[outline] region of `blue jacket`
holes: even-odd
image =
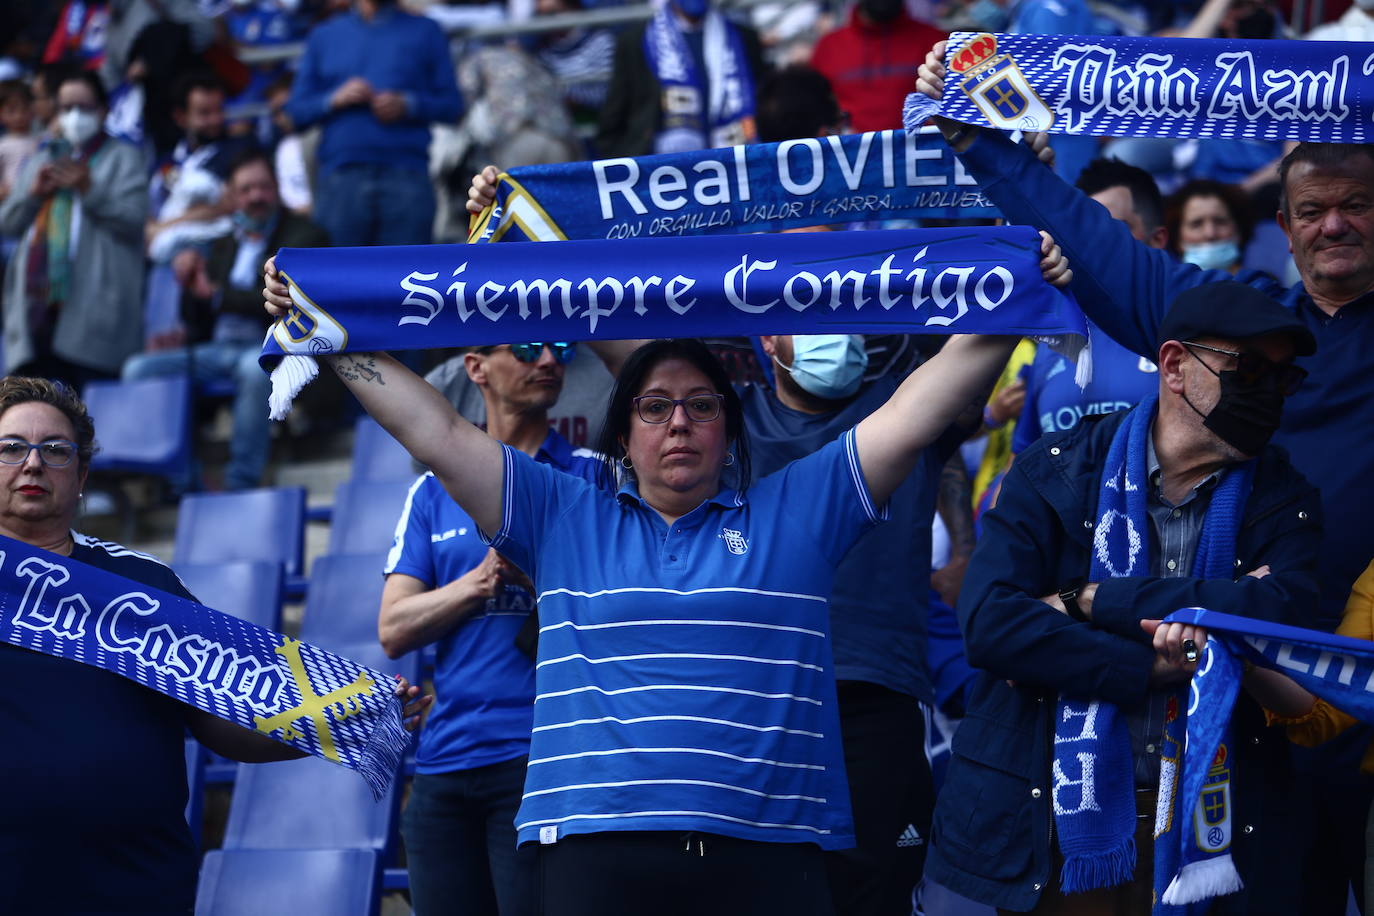
[[[1243,272],[1236,277],[1287,305],[1312,332],[1318,343],[1317,355],[1297,361],[1311,374],[1301,389],[1287,400],[1283,424],[1274,441],[1290,451],[1294,465],[1322,490],[1326,525],[1318,571],[1322,592],[1320,620],[1313,624],[1329,630],[1336,626],[1354,581],[1374,556],[1374,525],[1368,524],[1368,507],[1374,504],[1374,448],[1369,447],[1374,411],[1374,290],[1329,316],[1316,307],[1301,283],[1286,290],[1266,273]],[[1234,279],[1224,271],[1203,271],[1135,241],[1124,224],[1111,218],[1106,209],[1057,178],[1027,149],[985,130],[959,158],[1009,222],[1047,230],[1060,245],[1075,273],[1071,288],[1086,314],[1124,347],[1153,360],[1157,355],[1157,329],[1166,310],[1179,293],[1198,284]]]
[[[438,26],[431,20],[384,7],[369,21],[352,12],[338,15],[317,27],[309,36],[285,110],[299,130],[323,122],[319,158],[322,171],[353,163],[390,164],[423,172],[427,167],[431,122],[456,122],[463,109],[447,41]],[[407,116],[390,124],[381,123],[365,105],[333,110],[328,106],[331,95],[351,77],[365,77],[376,91],[400,92],[406,99]]]
[[[1060,692],[1101,698],[1128,710],[1145,699],[1154,655],[1138,621],[1161,618],[1178,608],[1195,606],[1302,626],[1309,625],[1318,590],[1314,575],[1321,529],[1318,493],[1272,445],[1257,460],[1253,486],[1237,536],[1236,581],[1143,577],[1102,581],[1093,600],[1093,623],[1076,623],[1038,599],[1087,574],[1101,470],[1113,435],[1128,411],[1085,418],[1074,430],[1044,436],[1014,461],[967,569],[958,609],[970,664],[981,669],[966,716],[955,735],[951,765],[937,802],[926,874],[954,891],[987,904],[1014,910],[1030,910],[1051,878],[1050,770],[1054,703]],[[1236,747],[1235,810],[1238,821],[1233,852],[1246,890],[1219,900],[1217,912],[1298,912],[1298,875],[1280,838],[1290,834],[1296,821],[1289,797],[1269,788],[1284,785],[1291,771],[1283,730],[1266,730],[1262,711],[1242,693],[1233,721]],[[1242,575],[1265,563],[1273,572],[1262,580]]]

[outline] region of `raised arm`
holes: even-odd
[[[323,358],[367,412],[408,450],[415,459],[430,468],[446,490],[486,533],[494,533],[500,528],[502,515],[503,458],[500,444],[458,414],[445,398],[424,380],[386,353],[352,353]]]
[[[1166,251],[1151,248],[1134,239],[1125,224],[1111,217],[1107,209],[1064,181],[1038,160],[1034,149],[1010,141],[1000,134],[936,117],[937,126],[987,198],[994,203],[1009,223],[1034,227],[1050,233],[1073,265],[1075,277],[1071,288],[1085,314],[1125,348],[1151,359],[1157,347],[1157,328],[1166,308],[1181,291],[1200,284],[1238,278],[1275,297],[1283,290],[1272,279],[1248,271],[1235,278],[1223,271],[1207,271],[1175,261]],[[944,96],[944,42],[937,43],[918,70],[917,91],[937,100]]]
[[[496,165],[488,165],[474,174],[468,192],[467,211],[475,218],[495,201],[500,171]],[[618,376],[621,366],[633,351],[649,341],[643,339],[599,340],[586,342],[587,347],[600,358],[607,370],[613,377]]]
[[[414,458],[429,467],[448,492],[485,532],[494,533],[500,528],[502,513],[503,458],[500,445],[458,414],[445,398],[422,378],[385,353],[352,353],[322,357],[367,411],[384,428],[403,445]],[[286,314],[292,304],[277,274],[274,257],[264,265],[264,295],[266,310],[276,318]]]
[[[1013,336],[960,336],[952,337],[938,354],[910,374],[888,401],[856,426],[856,442],[863,473],[875,503],[881,506],[912,469],[922,449],[930,445],[971,402],[984,400],[993,381],[1002,370],[1020,338]],[[1042,272],[1046,280],[1060,287],[1070,282],[1073,274],[1056,243],[1042,232]]]

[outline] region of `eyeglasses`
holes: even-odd
[[[1306,370],[1293,364],[1277,363],[1257,353],[1250,351],[1235,351],[1184,341],[1183,345],[1191,351],[1197,349],[1218,353],[1236,359],[1236,374],[1242,383],[1248,385],[1259,384],[1270,378],[1275,379],[1278,389],[1286,396],[1294,394],[1308,375]],[[1219,377],[1219,373],[1193,353],[1195,357],[1210,371]]]
[[[694,422],[711,422],[719,417],[724,396],[717,393],[695,395],[682,399],[674,399],[661,396],[640,396],[632,399],[640,419],[647,424],[661,424],[669,421],[678,405],[683,406],[688,419]]]
[[[562,364],[570,362],[576,354],[575,343],[558,341],[551,342],[536,342],[513,344],[508,345],[511,352],[517,360],[527,363],[537,362],[541,358],[545,347],[550,349],[556,361]]]
[[[25,463],[30,452],[36,450],[43,464],[49,467],[63,467],[69,464],[78,452],[77,444],[68,440],[52,439],[35,444],[20,438],[0,438],[0,463],[15,465]]]

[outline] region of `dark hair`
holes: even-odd
[[[819,136],[822,129],[835,127],[842,120],[843,114],[835,98],[831,84],[823,74],[804,64],[793,64],[775,72],[764,79],[758,88],[755,118],[758,141],[764,143]]]
[[[715,391],[724,396],[723,408],[727,438],[733,445],[738,490],[745,490],[750,478],[750,458],[742,404],[719,360],[698,338],[677,338],[653,340],[636,349],[626,360],[617,377],[609,399],[597,446],[603,458],[602,485],[613,485],[623,457],[627,454],[623,443],[629,439],[634,397],[638,396],[645,380],[655,367],[666,360],[681,359],[703,373]]]
[[[62,412],[72,424],[78,448],[79,469],[84,470],[97,450],[94,443],[95,431],[93,421],[84,403],[72,388],[64,383],[43,378],[16,376],[11,375],[0,378],[0,416],[14,406],[34,402],[47,404]]]
[[[60,62],[52,62],[39,65],[35,70],[30,82],[31,89],[34,82],[41,80],[49,96],[55,96],[57,90],[64,78],[71,73],[78,72],[76,67]]]
[[[73,82],[79,82],[85,84],[92,92],[101,108],[108,109],[109,100],[107,91],[101,80],[94,72],[80,69],[68,69],[60,75],[58,83],[54,86],[50,87],[55,99],[62,85]]]
[[[15,79],[0,81],[0,107],[15,101],[19,101],[26,105],[32,105],[34,97],[31,87],[21,80]]]
[[[239,170],[255,163],[262,163],[272,175],[275,183],[276,178],[275,165],[270,155],[263,149],[255,145],[248,145],[236,153],[230,161],[226,174],[230,181]]]
[[[1287,180],[1288,174],[1293,166],[1299,163],[1307,163],[1319,169],[1337,169],[1354,157],[1362,155],[1374,163],[1374,148],[1369,144],[1345,144],[1302,142],[1282,158],[1278,167],[1279,193],[1279,208],[1281,213],[1288,216]]]
[[[1168,248],[1176,255],[1181,254],[1180,231],[1187,203],[1194,198],[1213,197],[1221,200],[1236,226],[1239,246],[1243,250],[1253,236],[1254,222],[1253,209],[1249,196],[1238,186],[1207,179],[1195,179],[1185,184],[1167,198],[1165,202],[1165,224],[1168,230]]]
[[[1100,158],[1092,161],[1082,170],[1074,185],[1085,194],[1091,196],[1113,187],[1124,187],[1131,193],[1133,210],[1141,220],[1147,232],[1152,232],[1164,224],[1164,211],[1162,197],[1154,178],[1142,169],[1112,158]]]
[[[188,106],[191,93],[196,90],[217,92],[224,94],[224,87],[214,73],[207,70],[199,69],[181,74],[174,80],[171,90],[171,98],[174,109],[184,111]]]

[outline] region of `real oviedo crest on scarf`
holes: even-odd
[[[964,79],[959,87],[977,106],[990,123],[1006,130],[1047,131],[1054,126],[1054,114],[1032,88],[1010,54],[999,53],[995,34],[983,33],[973,38],[955,54],[949,66]]]

